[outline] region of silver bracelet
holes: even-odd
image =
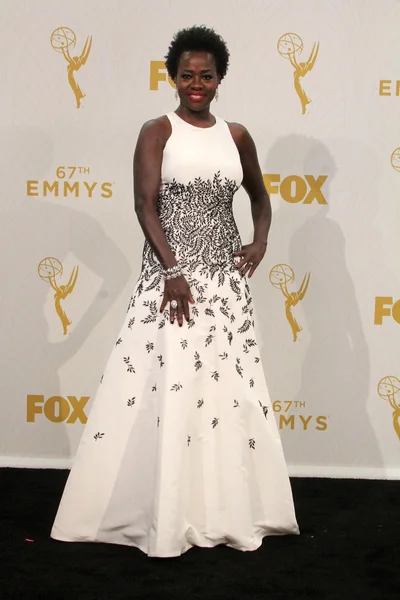
[[[164,277],[167,281],[168,280],[176,278],[182,275],[182,271],[180,270],[166,275],[164,275]]]
[[[169,279],[174,278],[181,275],[182,273],[180,266],[178,264],[174,266],[166,269],[163,269],[162,274],[164,278]]]
[[[180,268],[178,264],[174,266],[163,270],[164,275],[165,274],[168,274],[173,273],[179,270],[180,270]]]

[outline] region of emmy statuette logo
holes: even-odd
[[[394,376],[386,376],[380,380],[377,387],[378,393],[381,398],[389,403],[393,410],[392,416],[394,429],[399,439],[400,439],[400,380]]]
[[[391,164],[394,170],[400,172],[400,147],[394,150],[391,155]]]
[[[77,266],[73,268],[67,284],[60,284],[55,280],[63,275],[63,267],[61,262],[56,258],[50,257],[46,257],[38,264],[38,273],[41,279],[49,284],[54,291],[54,303],[56,312],[61,322],[63,329],[63,334],[67,335],[69,326],[72,322],[70,321],[61,304],[61,302],[67,298],[74,290],[78,275],[79,267]]]
[[[92,42],[92,37],[88,35],[82,51],[79,56],[71,56],[70,51],[76,46],[76,35],[70,28],[64,27],[59,27],[52,32],[50,40],[51,45],[54,50],[62,54],[67,64],[67,74],[69,84],[75,96],[77,109],[81,107],[81,101],[85,96],[75,78],[75,74],[81,67],[85,65],[90,53]]]
[[[270,272],[269,277],[270,282],[275,288],[279,288],[285,299],[285,311],[287,320],[292,330],[294,343],[298,339],[298,335],[302,330],[292,313],[292,308],[298,304],[304,297],[307,291],[310,279],[310,274],[306,273],[298,291],[296,292],[289,292],[288,287],[290,283],[294,282],[295,276],[293,269],[289,265],[283,264],[278,264],[273,267]]]
[[[288,59],[294,70],[293,76],[294,78],[294,88],[300,100],[302,109],[302,115],[306,114],[307,111],[306,106],[311,103],[311,99],[307,95],[302,86],[301,79],[305,77],[306,74],[312,70],[315,64],[319,50],[319,42],[315,43],[314,44],[308,59],[305,63],[298,60],[297,56],[301,55],[303,48],[303,42],[299,35],[295,33],[285,33],[279,39],[277,45],[278,52],[283,58]]]

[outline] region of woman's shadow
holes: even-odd
[[[281,433],[284,441],[286,458],[290,464],[304,466],[372,468],[382,467],[382,457],[367,412],[370,372],[369,355],[353,281],[346,263],[346,239],[338,223],[327,215],[333,203],[342,204],[342,214],[346,214],[344,199],[338,192],[346,182],[350,188],[350,198],[358,183],[354,178],[358,170],[346,165],[350,170],[350,178],[340,172],[327,146],[318,140],[301,135],[282,137],[272,146],[265,160],[268,173],[281,173],[281,180],[288,175],[311,175],[316,179],[321,175],[329,176],[323,185],[321,203],[315,200],[310,204],[291,204],[279,198],[279,207],[273,215],[271,242],[268,249],[268,269],[279,263],[288,263],[295,273],[295,282],[288,284],[288,292],[297,291],[305,274],[310,272],[310,282],[303,299],[292,310],[302,329],[295,344],[289,322],[285,317],[284,296],[264,279],[264,284],[269,286],[270,306],[280,300],[280,316],[274,312],[272,324],[271,314],[265,321],[264,330],[274,329],[272,339],[280,339],[279,349],[276,344],[265,344],[265,368],[272,400],[293,400],[291,412],[295,417],[292,423],[281,422]],[[345,140],[335,140],[337,156],[349,156],[349,142]],[[350,157],[362,157],[363,167],[368,168],[367,148],[354,147]],[[354,235],[362,235],[354,223]],[[275,365],[277,354],[282,365]],[[271,366],[277,366],[278,378]],[[280,423],[282,413],[275,413]],[[371,166],[376,164],[371,156]]]

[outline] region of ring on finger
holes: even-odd
[[[178,306],[178,304],[176,300],[172,300],[170,303],[170,305],[173,310],[177,310]]]

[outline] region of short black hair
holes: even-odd
[[[202,25],[183,29],[179,31],[175,34],[165,57],[165,62],[168,73],[171,78],[175,79],[177,75],[179,61],[183,52],[188,51],[203,51],[212,54],[215,60],[217,73],[221,80],[226,75],[229,63],[229,52],[226,44],[222,37],[212,29]]]

